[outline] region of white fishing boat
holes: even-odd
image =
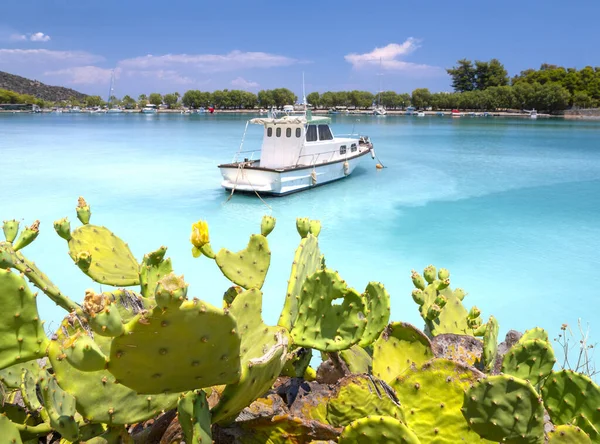
[[[375,159],[373,145],[367,136],[351,135],[335,138],[329,126],[331,120],[326,117],[314,117],[309,109],[298,114],[288,113],[282,116],[277,116],[272,113],[268,116],[249,120],[246,125],[245,136],[249,123],[264,126],[263,139],[259,158],[255,158],[256,151],[243,151],[243,141],[232,162],[219,165],[223,179],[221,184],[226,190],[231,190],[274,195],[280,196],[316,187],[349,176],[360,162],[368,155]]]
[[[417,111],[417,116],[420,117],[425,117],[425,113],[423,111],[419,111],[418,113]]]
[[[538,115],[537,111],[534,109],[530,111],[529,112],[529,118],[532,119],[537,119]]]
[[[141,112],[145,114],[157,114],[157,110],[156,105],[152,104],[147,104],[142,110]]]

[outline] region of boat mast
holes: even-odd
[[[107,106],[110,107],[111,99],[114,89],[114,68],[111,72],[111,79],[108,97],[107,102]]]
[[[307,107],[307,101],[305,91],[305,81],[304,72],[302,72],[302,83],[303,99],[304,109],[306,115]]]
[[[380,67],[379,74],[378,74],[380,78],[379,77],[380,82],[379,82],[378,101],[378,106],[380,109],[381,105],[381,101],[382,83],[382,75],[383,77],[382,68],[382,59],[380,56]]]

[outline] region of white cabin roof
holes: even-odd
[[[284,116],[279,118],[254,118],[249,121],[252,124],[265,125],[278,125],[285,124],[294,125],[315,124],[330,124],[331,118],[318,116],[308,119],[304,116]]]

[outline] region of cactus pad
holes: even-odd
[[[461,413],[461,409],[464,399],[464,390],[482,376],[480,372],[452,361],[441,359],[434,359],[425,364],[420,368],[411,368],[391,384],[396,391],[399,400],[405,408],[406,423],[424,443],[439,443],[480,442],[480,437],[469,428]]]
[[[335,394],[331,396],[327,405],[327,422],[335,427],[345,426],[358,419],[372,415],[380,415],[389,416],[404,422],[404,412],[393,390],[388,385],[377,379],[366,375],[351,375],[340,380],[337,385]]]
[[[15,425],[8,417],[4,415],[0,415],[0,435],[3,441],[7,444],[22,444],[22,442],[19,431]]]
[[[43,357],[45,353],[45,348],[47,341],[38,313],[36,301],[36,295],[31,292],[24,278],[10,270],[0,269],[0,300],[2,307],[0,311],[0,368],[5,368],[17,363]]]
[[[77,410],[85,419],[95,423],[118,424],[129,424],[139,422],[155,416],[160,412],[174,407],[177,402],[177,394],[163,395],[139,395],[131,389],[121,384],[106,370],[84,372],[76,369],[63,357],[60,345],[72,335],[87,333],[78,320],[69,317],[63,321],[56,333],[56,339],[51,341],[48,350],[50,360],[58,381],[61,387],[76,397]],[[111,338],[95,335],[94,339],[99,348],[106,354],[110,354]]]
[[[597,431],[600,427],[600,412],[598,408],[600,404],[600,387],[593,382],[589,377],[569,370],[563,370],[559,372],[552,372],[545,381],[542,388],[543,402],[554,425],[561,425],[573,422],[585,431],[595,443],[600,441],[600,435]]]
[[[519,340],[519,342],[523,342],[529,340],[537,339],[546,342],[550,342],[549,340],[548,333],[543,329],[539,327],[534,327],[536,328],[530,329],[525,331]]]
[[[588,435],[584,432],[579,427],[568,424],[562,425],[556,427],[554,431],[551,431],[548,435],[548,444],[592,444],[592,441]]]
[[[21,392],[23,400],[30,412],[39,412],[42,408],[37,395],[37,391],[40,372],[39,371],[31,371],[25,368],[22,375]],[[45,375],[48,373],[44,371],[43,374]]]
[[[140,269],[139,273],[140,277],[141,293],[144,297],[148,298],[153,296],[157,284],[159,280],[173,271],[172,268],[171,259],[169,258],[165,260],[166,247],[161,247],[155,251],[145,255],[140,265]]]
[[[215,260],[221,271],[230,281],[246,289],[257,288],[262,288],[270,263],[271,255],[266,237],[262,235],[253,234],[250,238],[248,245],[244,250],[234,253],[226,249],[221,249],[216,255]]]
[[[13,365],[0,370],[0,380],[8,389],[19,389],[21,386],[22,376],[25,371],[29,371],[33,375],[37,376],[40,370],[40,366],[36,360],[33,360]]]
[[[377,377],[390,384],[399,376],[400,376],[413,365],[420,366],[429,360],[434,356],[431,344],[429,340],[420,330],[408,323],[396,322],[388,325],[377,340],[373,345],[373,374]]]
[[[415,433],[397,419],[387,416],[369,416],[369,417],[358,419],[345,427],[339,439],[339,444],[370,444],[375,443],[398,444],[420,444],[421,442]]]
[[[348,287],[346,283],[336,272],[329,270],[319,270],[307,278],[304,283],[298,304],[298,316],[291,331],[292,338],[296,345],[314,348],[323,351],[338,351],[348,348],[359,341],[363,334],[366,325],[365,306],[362,298],[355,290]],[[341,304],[333,303],[339,299]]]
[[[390,296],[381,283],[370,282],[367,286],[363,295],[366,299],[367,315],[367,324],[365,330],[358,345],[364,347],[368,346],[375,341],[388,323],[390,315]]]
[[[356,344],[348,349],[338,352],[339,356],[344,362],[348,368],[349,371],[354,374],[361,373],[371,373],[373,363],[373,359],[368,352],[357,344]]]
[[[3,222],[3,231],[7,242],[12,243],[15,239],[18,233],[19,229],[19,221],[12,219],[14,220],[7,220]]]
[[[197,390],[183,394],[178,403],[178,418],[187,443],[197,443],[212,444],[211,425],[211,417],[205,392],[201,390]]]
[[[69,248],[69,254],[75,263],[91,278],[98,283],[115,286],[131,286],[139,284],[139,266],[127,244],[105,227],[90,225],[84,225],[73,231],[71,238],[68,242]]]
[[[229,314],[198,299],[181,301],[177,299],[174,304],[165,309],[156,306],[149,312],[134,318],[124,326],[125,333],[112,339],[108,369],[118,381],[139,393],[176,393],[193,389],[237,382],[240,376],[240,338],[235,319]],[[170,279],[171,274],[158,283],[157,289],[165,279]]]
[[[272,232],[275,227],[276,223],[276,219],[274,217],[265,215],[262,219],[261,224],[261,235],[266,237],[267,236]]]
[[[483,354],[485,370],[490,373],[494,367],[497,355],[498,347],[498,338],[499,326],[497,321],[494,316],[491,316],[485,326],[483,345]]]
[[[39,382],[45,409],[47,413],[51,425],[56,430],[65,438],[71,441],[76,441],[79,436],[79,426],[75,419],[76,409],[76,402],[74,396],[64,391],[58,384],[55,377],[46,373],[40,377]]]
[[[287,331],[281,327],[270,327],[264,324],[261,316],[262,306],[262,293],[257,288],[240,293],[233,301],[228,312],[235,317],[241,338],[240,352],[241,368],[241,375],[237,383],[227,385],[221,394],[219,402],[212,410],[213,422],[223,422],[234,418],[241,411],[268,390],[281,372],[286,362],[289,337]]]
[[[523,379],[528,380],[532,385],[536,386],[550,374],[556,360],[550,343],[537,339],[520,341],[516,344],[505,354],[502,364],[502,372]]]
[[[542,402],[532,385],[526,381],[512,376],[504,375],[496,375],[481,380],[465,392],[464,399],[463,414],[471,428],[482,437],[494,441],[506,441],[518,443],[542,443],[544,438],[544,410]]]
[[[317,237],[310,235],[301,240],[299,247],[296,250],[287,289],[284,307],[277,324],[289,330],[290,331],[298,315],[298,302],[304,283],[308,277],[320,268],[320,254]]]

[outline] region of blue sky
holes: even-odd
[[[599,1],[487,1],[320,1],[215,1],[60,0],[3,0],[0,17],[0,70],[37,79],[50,84],[67,86],[91,94],[107,95],[112,69],[116,69],[115,95],[184,91],[190,89],[212,90],[227,88],[247,89],[255,92],[262,88],[287,87],[300,94],[302,71],[306,76],[306,91],[362,89],[377,92],[381,79],[383,88],[407,93],[418,87],[426,87],[433,91],[451,91],[449,78],[445,70],[461,58],[484,60],[499,58],[511,76],[526,68],[538,68],[541,63],[551,63],[580,68],[599,65],[600,34],[597,23],[600,7]]]

